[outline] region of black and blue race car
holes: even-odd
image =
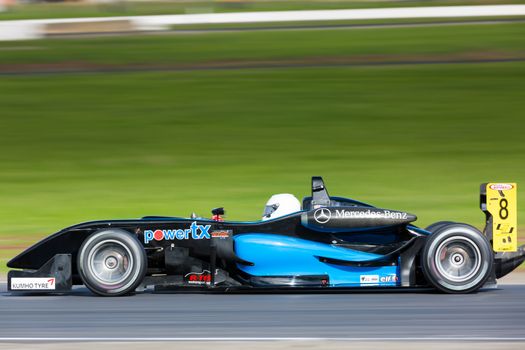
[[[444,221],[433,224],[425,229],[413,225],[416,216],[407,212],[380,208],[348,198],[330,196],[321,177],[312,177],[311,194],[300,203],[286,200],[267,204],[263,220],[254,222],[223,221],[224,209],[214,208],[212,220],[193,215],[189,218],[148,216],[141,219],[94,221],[68,227],[42,240],[9,261],[8,288],[11,292],[63,293],[71,290],[73,285],[82,284],[98,295],[117,296],[132,293],[138,288],[152,286],[156,292],[186,289],[217,291],[282,290],[287,289],[324,291],[366,288],[434,288],[447,293],[472,293],[484,286],[496,284],[496,280],[511,272],[525,260],[524,246],[516,247],[516,184],[482,184],[481,189],[481,206],[486,215],[486,226],[483,233],[468,224]],[[287,198],[292,195],[283,195],[275,198]]]

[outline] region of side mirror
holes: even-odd
[[[218,207],[220,208],[215,208],[211,210],[212,215],[216,216],[217,215],[224,215],[225,213],[225,211],[223,207]]]

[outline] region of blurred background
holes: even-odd
[[[311,175],[323,175],[331,194],[351,197],[382,207],[417,213],[420,227],[439,220],[465,221],[482,228],[484,219],[478,204],[479,184],[488,181],[525,182],[525,25],[523,16],[375,19],[291,22],[166,24],[152,31],[136,25],[126,16],[329,9],[347,9],[506,4],[521,4],[525,1],[497,0],[447,1],[284,0],[170,1],[78,1],[56,2],[0,0],[0,36],[17,37],[30,22],[20,20],[95,17],[123,17],[112,21],[38,23],[38,39],[0,41],[0,273],[6,273],[6,261],[36,241],[69,225],[94,219],[131,218],[149,215],[189,216],[192,211],[207,217],[212,207],[225,206],[229,220],[259,220],[267,199],[274,193],[289,192],[300,198],[309,194]],[[520,190],[518,203],[525,207],[525,195]],[[519,224],[525,224],[522,208],[518,215]]]

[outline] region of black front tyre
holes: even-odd
[[[434,231],[428,238],[421,256],[421,263],[424,275],[428,282],[440,291],[451,293],[468,293],[476,291],[483,286],[492,272],[494,259],[491,245],[485,236],[478,230],[470,225],[454,223],[445,225]]]
[[[147,270],[147,259],[145,251],[141,244],[136,237],[126,231],[119,229],[109,229],[96,232],[87,238],[83,243],[79,251],[77,259],[78,272],[84,284],[93,292],[99,295],[106,296],[118,296],[127,294],[132,292],[137,288],[144,278]]]

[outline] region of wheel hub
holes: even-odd
[[[93,248],[88,258],[89,262],[88,266],[94,278],[98,280],[101,284],[108,285],[119,285],[128,278],[132,270],[133,262],[132,255],[128,248],[118,241],[108,240],[99,243]]]
[[[457,267],[461,267],[465,262],[465,256],[461,253],[455,253],[450,255],[450,263],[455,266]]]
[[[435,261],[435,265],[439,273],[448,279],[454,282],[463,283],[471,278],[477,273],[481,266],[481,254],[476,244],[469,239],[464,237],[451,237],[440,244],[437,250]]]
[[[118,262],[117,258],[113,256],[109,256],[105,261],[105,266],[109,269],[114,269],[118,266]]]

